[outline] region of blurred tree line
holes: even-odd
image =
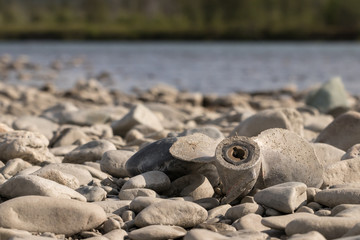
[[[354,40],[360,38],[360,0],[212,0],[87,0],[0,0],[0,39],[52,38],[57,39],[219,39],[262,40],[281,39],[285,40],[320,39],[343,39]]]

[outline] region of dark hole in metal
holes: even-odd
[[[227,156],[231,161],[236,162],[240,162],[248,158],[248,155],[249,153],[247,149],[239,146],[232,146],[234,147],[230,147],[227,151]]]

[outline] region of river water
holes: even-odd
[[[360,94],[360,44],[343,42],[339,43],[323,43],[319,42],[307,43],[279,42],[275,43],[263,42],[246,43],[224,42],[51,42],[28,41],[30,42],[0,42],[0,55],[7,53],[15,58],[24,54],[28,56],[31,62],[42,66],[42,70],[56,72],[54,82],[59,88],[70,88],[78,79],[95,77],[102,73],[106,73],[111,80],[104,83],[106,86],[128,92],[135,87],[144,89],[159,83],[164,83],[184,90],[224,94],[236,91],[252,91],[274,89],[294,83],[299,89],[307,88],[315,84],[324,82],[335,76],[341,76],[347,90],[355,94]],[[63,66],[61,71],[54,71],[46,68],[55,60],[60,60]],[[79,57],[85,60],[79,66],[71,67],[65,63]],[[38,76],[34,73],[28,83],[39,83]]]

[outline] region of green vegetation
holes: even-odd
[[[280,39],[285,40],[328,39],[332,40],[339,39],[356,40],[360,38],[360,0],[354,0],[0,0],[0,39],[134,39],[191,39],[264,40]]]

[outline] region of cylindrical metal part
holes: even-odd
[[[261,164],[261,158],[260,149],[257,143],[248,137],[237,136],[225,139],[217,146],[215,154],[215,162],[223,187],[223,191],[226,195],[222,202],[225,203],[229,203],[239,197],[244,196],[251,191],[256,182],[259,175]]]

